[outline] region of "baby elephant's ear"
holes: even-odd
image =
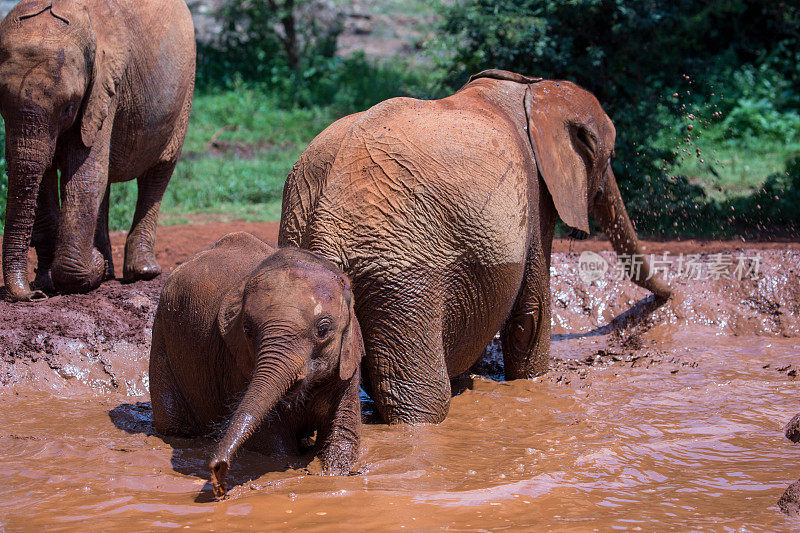
[[[360,364],[365,352],[360,326],[355,314],[352,299],[349,308],[349,322],[344,332],[341,345],[339,365],[339,375],[341,380],[346,381],[353,377]]]
[[[248,348],[248,344],[244,331],[242,314],[243,296],[246,282],[236,285],[232,288],[223,296],[218,313],[218,327],[221,335],[225,343],[232,354],[236,355],[244,353]]]

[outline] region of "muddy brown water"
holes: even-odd
[[[774,505],[788,485],[800,477],[800,447],[783,437],[783,425],[800,410],[796,370],[800,364],[800,250],[788,243],[784,249],[739,250],[763,256],[760,280],[671,280],[678,297],[660,308],[645,292],[624,281],[603,279],[588,284],[577,278],[578,253],[557,252],[553,264],[553,364],[547,375],[530,381],[503,382],[497,346],[491,348],[462,393],[453,399],[448,419],[440,425],[400,426],[365,424],[357,475],[343,477],[320,476],[318,463],[299,460],[289,464],[244,451],[235,462],[229,480],[235,485],[225,501],[213,502],[204,466],[212,443],[199,440],[164,440],[153,434],[146,373],[150,325],[160,281],[132,285],[108,284],[91,295],[54,298],[36,307],[0,305],[4,320],[0,336],[0,457],[4,479],[0,492],[0,530],[145,530],[188,527],[201,530],[291,528],[318,531],[353,529],[554,530],[790,530],[798,526]],[[193,232],[222,232],[219,225],[200,229],[178,228],[174,234],[199,248],[219,235],[188,237]],[[180,248],[168,234],[161,246]],[[370,421],[370,402],[364,402],[365,416]]]

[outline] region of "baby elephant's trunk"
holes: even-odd
[[[244,396],[234,414],[208,465],[215,497],[222,497],[226,491],[225,478],[233,458],[238,450],[254,432],[290,388],[300,378],[305,365],[304,358],[266,348],[260,351],[253,377]]]

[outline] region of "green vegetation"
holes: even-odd
[[[195,103],[184,153],[162,204],[162,224],[195,221],[198,214],[225,213],[227,217],[274,221],[279,216],[282,184],[291,166],[310,140],[335,119],[396,95],[436,98],[459,88],[470,74],[486,68],[503,68],[533,75],[574,80],[594,92],[614,121],[618,132],[615,168],[628,208],[641,233],[650,236],[797,235],[800,230],[800,29],[800,7],[792,2],[757,0],[654,2],[647,0],[465,0],[432,4],[420,1],[380,0],[370,7],[374,14],[385,17],[375,31],[379,34],[390,21],[414,15],[423,34],[439,19],[436,35],[416,58],[374,60],[359,52],[346,57],[336,55],[336,39],[343,27],[341,15],[328,13],[324,21],[307,0],[231,0],[217,13],[223,31],[214,42],[199,45]],[[135,183],[113,185],[112,228],[127,230],[135,203]],[[1,173],[0,196],[5,197],[5,173]]]

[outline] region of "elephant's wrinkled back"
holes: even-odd
[[[336,237],[330,233],[347,234],[350,248],[346,253],[349,259],[368,247],[371,255],[384,257],[395,266],[414,257],[425,257],[427,247],[434,246],[438,253],[454,255],[472,254],[485,264],[503,264],[520,261],[524,254],[528,217],[527,191],[531,168],[505,118],[470,105],[455,105],[451,102],[396,98],[384,102],[361,114],[344,137],[328,176],[313,218],[312,229],[321,235],[319,239],[327,242]]]

